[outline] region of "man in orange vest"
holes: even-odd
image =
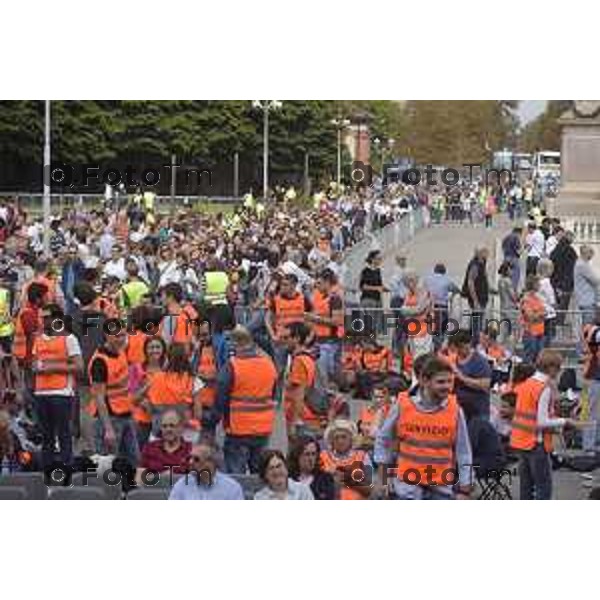
[[[471,447],[464,415],[455,397],[451,394],[452,382],[452,369],[447,363],[433,356],[423,365],[418,391],[412,396],[405,392],[400,394],[397,402],[391,409],[384,423],[378,430],[375,442],[374,459],[379,468],[380,492],[388,494],[390,478],[393,493],[397,499],[434,499],[469,498],[473,481]],[[396,456],[395,468],[389,468],[392,463]]]
[[[163,338],[167,344],[176,343],[184,344],[190,353],[194,339],[194,334],[195,322],[198,315],[182,305],[184,297],[183,290],[180,284],[176,283],[169,283],[163,289],[164,304],[166,308],[166,314],[162,321],[160,329]]]
[[[216,382],[218,369],[223,361],[223,357],[219,355],[215,349],[211,333],[211,325],[208,321],[204,321],[199,324],[198,333],[199,345],[196,351],[193,361],[197,375],[201,378],[205,386],[199,391],[199,400],[202,406],[202,431],[212,437],[214,437],[218,421],[214,413],[214,406],[216,398]]]
[[[342,297],[333,290],[337,285],[337,278],[331,269],[325,269],[318,274],[316,281],[316,289],[313,295],[312,301],[314,312],[305,315],[307,321],[313,324],[313,329],[319,352],[319,361],[322,371],[331,381],[339,374],[339,365],[341,358],[341,343],[344,334],[343,329],[344,318]]]
[[[290,273],[283,276],[281,280],[279,292],[273,296],[267,307],[267,313],[265,319],[265,325],[272,343],[274,360],[280,375],[277,397],[281,397],[283,374],[287,366],[289,355],[286,344],[280,340],[283,328],[295,322],[304,322],[306,313],[312,313],[312,303],[301,292],[297,291],[298,279],[295,275]]]
[[[41,311],[41,317],[43,321],[43,332],[33,341],[32,356],[33,390],[36,402],[36,409],[43,436],[42,461],[44,469],[48,468],[57,461],[63,466],[70,466],[72,459],[72,426],[74,414],[74,400],[76,393],[76,377],[83,367],[81,351],[77,338],[65,329],[65,318],[62,310],[57,304],[46,304]],[[61,448],[55,457],[56,440]]]
[[[126,459],[131,468],[136,468],[139,457],[139,449],[134,421],[132,417],[133,401],[128,389],[129,367],[126,352],[127,334],[124,327],[112,334],[104,332],[105,338],[104,344],[98,348],[90,361],[89,370],[91,400],[88,410],[91,415],[96,418],[96,451],[101,454],[115,454]]]
[[[48,262],[44,260],[38,260],[34,265],[34,275],[32,279],[24,285],[22,290],[20,304],[22,306],[27,302],[29,287],[35,283],[45,286],[47,291],[43,301],[44,303],[53,303],[57,302],[61,305],[63,299],[58,286],[56,284],[56,279],[50,276]]]
[[[242,327],[236,327],[231,334],[231,343],[234,354],[219,371],[217,377],[217,394],[215,404],[215,414],[219,419],[222,415],[225,432],[224,451],[226,470],[230,473],[245,473],[248,468],[252,474],[258,472],[260,454],[267,445],[274,427],[275,417],[275,393],[277,381],[277,370],[272,359],[257,348],[248,330]]]
[[[41,307],[46,303],[47,287],[39,283],[33,283],[28,287],[27,294],[27,302],[21,308],[15,319],[15,330],[12,347],[12,352],[22,368],[29,366],[31,357],[31,352],[35,335],[40,331],[42,325],[40,315]]]
[[[523,359],[530,364],[535,364],[538,356],[544,345],[545,325],[545,305],[543,300],[538,294],[540,287],[539,278],[533,274],[526,277],[525,288],[525,292],[520,304],[521,322],[523,330]]]
[[[284,402],[286,422],[289,438],[305,434],[319,435],[321,431],[321,418],[311,407],[307,399],[316,382],[317,372],[317,362],[309,347],[309,340],[312,332],[307,325],[302,323],[293,323],[285,329],[282,335],[287,344],[292,357],[289,373],[286,379],[286,386],[284,390]]]
[[[515,387],[516,403],[510,440],[511,447],[520,453],[519,471],[520,499],[552,499],[552,470],[550,457],[553,447],[552,434],[569,425],[576,426],[576,420],[554,417],[554,405],[558,395],[557,382],[562,366],[562,356],[554,350],[544,349],[540,354],[537,361],[537,370],[533,375]]]

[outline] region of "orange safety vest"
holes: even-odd
[[[294,355],[293,360],[299,360],[307,371],[309,384],[307,384],[310,389],[315,383],[317,366],[314,358],[306,353]],[[320,428],[321,426],[321,420],[319,416],[313,412],[309,406],[304,402],[301,418],[305,423],[313,427]],[[292,416],[292,409],[291,404],[285,399],[285,406],[286,420],[290,423]]]
[[[143,364],[145,361],[144,347],[146,342],[149,337],[153,337],[141,331],[137,331],[128,335],[127,347],[125,351],[129,365]]]
[[[341,356],[342,370],[345,371],[355,371],[359,367],[361,362],[362,350],[358,347],[346,347],[344,346],[342,350],[342,358]]]
[[[47,338],[40,336],[34,340],[32,354],[33,360],[40,360],[46,366],[50,366],[54,368],[67,368],[69,361],[66,336],[59,336]],[[35,392],[44,391],[61,390],[67,387],[69,383],[69,377],[67,373],[40,373],[35,375],[34,380],[34,388]]]
[[[200,352],[197,370],[197,373],[203,380],[206,386],[200,390],[199,397],[200,401],[203,407],[212,407],[216,399],[216,380],[217,370],[214,349],[210,346],[205,346],[200,348]]]
[[[390,352],[387,347],[383,347],[375,351],[364,350],[362,354],[361,361],[363,366],[366,371],[379,373],[389,371],[389,364]]]
[[[459,406],[455,395],[449,395],[446,406],[438,411],[430,413],[419,410],[408,392],[402,392],[398,397],[400,413],[396,426],[396,436],[399,444],[398,449],[397,473],[398,479],[403,479],[405,472],[407,482],[412,482],[418,480],[415,471],[420,474],[420,481],[424,483],[428,480],[437,485],[447,485],[448,477],[445,482],[442,475],[449,470],[456,468],[454,451],[458,427]],[[426,471],[429,466],[434,467],[428,479]]]
[[[230,361],[233,373],[233,387],[230,394],[229,412],[229,422],[226,429],[227,433],[234,436],[269,436],[273,430],[275,415],[275,403],[273,399],[274,388],[278,377],[277,371],[272,361],[268,356],[260,354],[256,356],[246,358],[232,357]]]
[[[510,445],[512,448],[520,450],[531,450],[537,445],[538,441],[537,417],[539,400],[543,391],[546,387],[546,383],[530,377],[530,378],[518,384],[514,388],[517,397],[511,432]],[[543,444],[546,452],[551,452],[553,448],[552,433],[549,431],[543,431]]]
[[[278,294],[274,297],[273,301],[275,316],[275,327],[276,333],[280,333],[281,329],[294,322],[304,322],[305,298],[301,293],[296,293],[292,299],[285,298]]]
[[[333,473],[338,470],[343,470],[349,468],[355,463],[359,463],[364,464],[366,452],[362,450],[355,450],[350,454],[348,458],[343,459],[336,457],[330,450],[323,450],[320,454],[320,463],[324,472]],[[363,500],[367,499],[357,491],[347,486],[343,486],[340,492],[340,500]]]
[[[427,326],[427,321],[431,322],[429,318],[430,314],[430,305],[421,314],[406,318],[411,321],[407,323],[406,330],[411,337],[425,337],[428,333]],[[418,299],[417,294],[413,292],[409,292],[406,296],[404,302],[404,306],[409,308],[418,306]],[[418,321],[418,327],[416,322],[414,321]]]
[[[521,301],[521,322],[523,327],[523,331],[534,337],[540,337],[544,335],[545,331],[545,327],[543,317],[545,310],[543,301],[536,294],[528,293],[524,295]],[[539,321],[532,322],[532,318],[536,317],[536,320],[541,313],[542,319]]]
[[[106,395],[105,399],[109,414],[116,416],[129,416],[132,411],[133,403],[128,389],[129,367],[125,352],[120,352],[117,357],[109,356],[97,349],[90,361],[88,372],[91,382],[91,367],[96,358],[101,360],[105,363],[108,376],[106,384]],[[89,406],[89,411],[92,416],[97,415],[97,406],[93,398]]]
[[[135,422],[142,425],[152,425],[152,417],[150,413],[144,408],[140,405],[134,404],[132,408],[132,416]],[[150,381],[154,373],[146,373],[147,381]]]
[[[178,315],[174,315],[176,320],[175,324],[175,328],[172,336],[171,343],[175,343],[187,345],[189,347],[193,340],[194,325],[191,321],[190,315],[184,308]],[[164,330],[164,320],[161,321],[160,330],[161,334]]]
[[[177,373],[165,371],[159,371],[151,374],[149,380],[149,387],[147,392],[147,396],[150,403],[155,406],[166,406],[184,404],[192,404],[193,377],[187,373]]]
[[[370,425],[374,422],[377,415],[378,409],[371,405],[366,405],[361,411],[359,417],[359,421],[364,424]],[[386,405],[382,408],[384,420],[388,414],[390,409],[390,405]]]
[[[315,315],[326,318],[331,318],[332,314],[330,302],[331,298],[331,294],[325,297],[318,289],[313,293],[312,302]],[[313,331],[317,338],[326,338],[335,337],[339,338],[343,337],[343,328],[338,326],[332,326],[320,324],[315,324],[313,327]]]

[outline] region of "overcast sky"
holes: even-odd
[[[519,107],[519,114],[523,122],[527,122],[533,119],[543,112],[547,101],[545,100],[521,100]]]

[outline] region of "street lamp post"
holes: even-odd
[[[374,138],[373,142],[376,148],[379,155],[381,168],[381,174],[382,180],[384,175],[383,172],[383,155],[384,151],[383,147],[379,138]]]
[[[256,100],[252,102],[253,107],[262,111],[264,115],[263,130],[263,196],[266,202],[268,191],[268,171],[269,149],[269,111],[279,109],[283,104],[277,100]]]
[[[342,131],[351,124],[348,119],[344,119],[339,115],[338,118],[331,120],[331,124],[335,125],[337,132],[337,170],[336,179],[338,194],[341,184],[341,160],[342,138]]]
[[[43,196],[43,220],[44,224],[43,241],[44,256],[49,257],[50,253],[50,220],[51,212],[50,181],[51,173],[50,169],[51,159],[51,123],[50,100],[45,100],[45,132],[43,182],[44,187]]]

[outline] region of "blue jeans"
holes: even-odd
[[[268,446],[269,436],[238,436],[226,435],[224,442],[224,446],[225,472],[233,474],[246,474],[247,470],[254,474],[258,472],[259,461],[261,453]]]
[[[341,352],[341,343],[337,341],[333,341],[329,342],[322,342],[318,344],[319,353],[319,357],[318,361],[321,372],[326,375],[329,380],[334,380],[339,371]]]
[[[278,342],[273,344],[273,359],[278,372],[278,377],[276,395],[276,399],[278,403],[281,403],[283,392],[283,386],[284,376],[287,366],[289,354],[288,348],[283,344]]]
[[[66,465],[70,465],[73,457],[72,444],[73,397],[55,395],[57,396],[36,396],[36,409],[38,418],[42,431],[43,442],[42,451],[42,461],[44,467],[50,466],[53,462],[58,461]],[[55,454],[56,439],[60,445],[58,455]]]
[[[518,257],[513,257],[506,260],[511,266],[511,279],[514,291],[517,292],[519,288],[521,273],[520,261]]]
[[[544,336],[538,336],[534,337],[526,333],[523,336],[523,357],[526,363],[535,364],[538,356],[544,346]]]
[[[543,444],[539,444],[531,450],[520,452],[519,460],[520,496],[520,500],[550,500],[552,496],[552,469],[549,454],[545,451]]]
[[[471,326],[472,344],[474,347],[478,345],[479,341],[480,334],[483,328],[483,323],[485,311],[478,311],[471,309]]]
[[[116,457],[124,458],[134,469],[138,465],[140,453],[136,428],[132,417],[110,417],[115,434],[116,440]],[[104,438],[104,428],[101,418],[96,418],[96,450],[98,454],[112,454],[115,449],[107,447]]]

